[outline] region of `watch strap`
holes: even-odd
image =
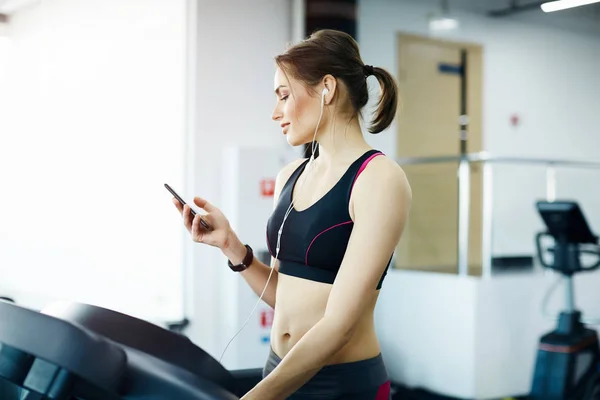
[[[240,264],[234,265],[232,264],[230,260],[228,260],[228,264],[229,268],[236,272],[240,272],[246,269],[250,266],[252,262],[254,257],[252,248],[248,245],[246,244],[245,246],[247,250],[244,258]]]

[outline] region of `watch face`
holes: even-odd
[[[242,271],[246,269],[248,267],[242,263],[238,265],[233,267],[234,270],[240,272],[238,271]]]

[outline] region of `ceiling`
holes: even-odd
[[[461,8],[480,13],[486,13],[493,10],[504,9],[510,8],[513,3],[520,7],[534,4],[534,8],[528,11],[522,11],[525,13],[535,14],[540,13],[548,15],[554,14],[555,15],[561,14],[566,16],[587,18],[591,15],[597,18],[600,17],[600,3],[592,4],[585,6],[577,7],[554,13],[545,13],[537,6],[543,1],[531,0],[448,0],[451,7]],[[433,4],[439,4],[439,1],[433,0],[435,1],[429,1]]]
[[[520,15],[526,15],[531,16],[538,15],[553,18],[557,17],[566,18],[582,19],[600,21],[600,3],[577,7],[552,13],[546,13],[541,10],[539,5],[543,1],[533,0],[447,0],[451,9],[460,9],[480,14],[488,15],[492,11],[510,9],[513,4],[522,9],[522,11],[503,17],[504,18]],[[419,2],[426,3],[430,3],[433,7],[441,5],[441,0],[419,0]]]
[[[545,13],[537,6],[521,11],[502,16],[497,16],[492,18],[510,19],[524,22],[547,25],[574,31],[583,31],[600,35],[600,2],[589,5],[583,6],[552,13]],[[462,11],[489,16],[491,11],[506,10],[515,4],[519,7],[530,5],[538,5],[542,1],[534,0],[446,0],[451,11]],[[45,0],[0,0],[0,14],[11,14],[22,9],[34,6]],[[434,10],[439,10],[443,0],[396,0],[394,1],[418,3],[427,6]]]
[[[43,0],[0,0],[0,14],[5,14],[9,15],[19,10],[36,4],[41,2]]]
[[[529,23],[555,27],[575,32],[582,32],[600,35],[600,3],[577,7],[556,12],[548,13],[543,12],[539,6],[543,2],[536,0],[447,0],[450,12],[457,12],[462,11],[504,20],[512,20]],[[398,0],[416,2],[429,6],[432,10],[441,9],[442,0]],[[490,12],[501,10],[509,10],[514,3],[521,10],[501,16],[492,16]]]

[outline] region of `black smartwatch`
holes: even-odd
[[[229,259],[228,261],[228,265],[230,269],[236,272],[240,272],[248,268],[251,264],[254,258],[252,248],[248,245],[246,244],[245,246],[247,250],[246,254],[244,258],[241,263],[237,265],[233,265]]]

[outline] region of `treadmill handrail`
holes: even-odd
[[[209,354],[186,337],[167,330],[149,322],[120,312],[95,305],[80,303],[65,300],[61,300],[52,303],[43,308],[41,312],[77,324],[110,340],[119,344],[136,349],[196,374],[216,383],[231,391],[235,391],[235,381],[232,374],[221,364]]]
[[[117,393],[127,367],[127,357],[122,349],[101,337],[79,326],[11,303],[0,301],[0,343],[4,344],[59,366],[84,379],[91,384],[105,390]]]

